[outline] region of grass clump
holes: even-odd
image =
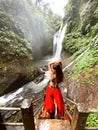
[[[89,127],[98,127],[98,113],[91,113],[93,114],[89,114],[89,115],[86,122],[86,126]],[[94,109],[94,110],[98,110],[98,107],[97,107],[95,108]]]

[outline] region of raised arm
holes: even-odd
[[[57,62],[52,61],[48,63],[48,70],[51,71],[52,67],[52,65],[56,63]]]
[[[62,70],[62,61],[61,60],[57,60],[56,63],[60,65],[60,66]]]
[[[51,68],[53,64],[59,64],[62,70],[62,64],[61,60],[55,60],[57,61],[52,61],[48,63],[48,68],[51,72]]]

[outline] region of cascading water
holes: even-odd
[[[62,28],[62,23],[61,26],[58,32],[55,33],[53,41],[53,57],[55,54],[57,45],[59,37],[60,37],[61,30]]]
[[[64,24],[66,25],[62,28],[63,25],[61,23],[61,26],[58,32],[56,32],[55,36],[54,34],[53,45],[53,58],[54,60],[59,59],[61,59],[62,43],[64,38],[64,35],[66,31],[67,24]]]

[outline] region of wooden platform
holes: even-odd
[[[40,119],[36,120],[36,124],[35,122],[36,126],[36,130],[70,130],[70,123],[69,122],[65,120],[51,119]]]

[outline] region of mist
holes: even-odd
[[[29,41],[30,41],[30,46],[32,46],[32,52],[34,57],[37,58],[38,58],[44,55],[49,53],[48,50],[49,46],[51,43],[52,39],[52,35],[49,35],[54,33],[54,31],[52,27],[51,27],[47,21],[43,16],[42,14],[36,6],[34,2],[35,1],[29,0],[0,0],[0,6],[8,13],[9,17],[13,22],[16,28],[20,29],[22,33],[23,33],[25,38]]]

